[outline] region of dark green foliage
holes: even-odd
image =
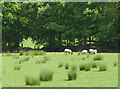
[[[52,81],[53,77],[53,73],[55,72],[44,70],[46,71],[42,71],[40,74],[40,81]]]
[[[77,72],[75,71],[69,71],[68,74],[68,80],[76,80],[77,76]]]
[[[58,68],[63,67],[63,63],[60,63],[58,66]]]
[[[67,62],[65,65],[65,69],[69,69],[69,65],[70,66]]]
[[[21,67],[18,65],[14,65],[14,70],[20,70]]]
[[[101,63],[100,65],[99,63],[99,71],[107,71],[108,68],[106,64],[105,63]]]
[[[19,50],[19,54],[20,56],[24,55],[24,51],[23,50]]]
[[[114,2],[110,3],[86,3],[88,2],[81,3],[77,3],[73,2],[71,3],[67,2],[63,4],[64,3],[51,3],[47,2],[37,3],[21,3],[17,2],[15,3],[9,2],[11,3],[3,3],[2,6],[2,15],[2,23],[3,21],[2,32],[3,39],[2,43],[3,49],[17,48],[19,47],[19,43],[22,42],[23,38],[27,39],[27,38],[31,37],[33,42],[34,41],[37,45],[38,44],[42,45],[48,49],[50,49],[47,51],[62,51],[61,47],[64,45],[68,47],[69,46],[80,46],[84,45],[84,46],[88,45],[88,43],[92,44],[96,46],[99,46],[103,48],[112,48],[113,50],[117,48],[118,39],[118,12],[119,4]],[[94,37],[95,41],[91,43],[91,40],[92,42]],[[45,54],[43,52],[39,54],[41,55]],[[40,53],[35,53],[36,56]],[[32,16],[28,16],[29,13]],[[53,13],[53,12],[57,12],[58,13]],[[49,20],[48,16],[50,16]],[[63,11],[64,8],[64,13]],[[39,21],[40,23],[37,22]]]
[[[100,55],[96,55],[93,60],[96,61],[104,60],[102,59],[104,58]]]
[[[40,83],[39,79],[34,77],[26,76],[25,79],[25,85],[29,85],[33,86],[36,85],[40,85]]]

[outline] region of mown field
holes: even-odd
[[[99,60],[94,61],[93,58],[94,60],[95,55],[78,55],[77,51],[76,53],[75,51],[73,55],[67,55],[62,52],[46,52],[46,54],[44,55],[29,55],[25,56],[25,55],[20,56],[19,53],[3,53],[2,56],[2,87],[34,87],[32,86],[41,87],[117,87],[118,85],[118,54],[116,53],[99,53],[96,55],[101,55],[103,59],[98,61]],[[40,80],[40,73],[46,70],[47,72],[48,70],[54,72],[53,75],[52,81],[39,81],[40,83],[40,85],[26,85],[25,82],[25,77],[28,76],[32,76]],[[77,77],[76,80],[68,80],[68,73],[71,69],[71,66],[74,66],[72,65],[77,66],[77,70],[74,71],[77,73]],[[92,68],[88,71],[82,70],[79,69],[80,65],[85,64],[87,65],[90,64],[92,65],[94,63],[98,64],[96,68],[89,67]],[[107,70],[103,71],[98,70],[100,69],[99,65],[103,65],[107,68],[105,69]],[[29,58],[29,60],[20,63],[20,60],[23,60],[27,58]],[[45,58],[49,60],[45,61],[47,62],[45,63],[40,60],[44,60]],[[68,69],[65,69],[66,64],[70,65]],[[58,67],[61,64],[64,66]],[[21,69],[14,69],[18,67]]]

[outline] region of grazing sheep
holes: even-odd
[[[69,49],[65,49],[64,52],[65,53],[67,54],[68,52],[70,55],[70,52],[72,56],[73,52]]]
[[[88,51],[86,50],[82,50],[81,55],[83,54],[87,54]]]
[[[95,49],[89,49],[89,53],[92,54],[97,54],[97,50]]]

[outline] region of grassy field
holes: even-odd
[[[51,60],[49,60],[45,63],[35,63],[39,60],[41,60],[43,59],[45,55],[33,56],[29,56],[30,60],[22,63],[20,64],[17,63],[18,60],[21,60],[28,56],[22,55],[24,56],[17,56],[20,54],[16,53],[10,53],[11,56],[6,56],[6,54],[3,54],[2,61],[2,87],[32,87],[34,86],[26,85],[25,84],[25,76],[29,76],[27,75],[33,76],[37,78],[39,78],[40,72],[42,72],[44,70],[49,70],[54,72],[53,75],[53,80],[49,82],[45,82],[41,81],[41,84],[35,87],[117,87],[118,85],[118,64],[117,66],[113,66],[115,62],[118,63],[118,54],[116,53],[99,53],[96,55],[102,55],[103,59],[104,60],[98,61],[93,61],[93,59],[95,55],[89,55],[87,58],[87,55],[77,55],[79,54],[74,52],[74,54],[72,55],[66,55],[62,52],[46,52],[46,56]],[[97,68],[93,68],[89,71],[80,71],[78,67],[77,71],[77,79],[75,80],[68,81],[68,71],[70,71],[72,65],[76,65],[78,66],[81,64],[88,63],[92,63],[94,62],[99,63],[107,65],[107,71],[99,71],[99,67]],[[16,65],[18,65],[20,66],[20,70],[14,70],[14,66]],[[65,68],[65,64],[68,63],[70,66],[70,68],[66,70]],[[59,63],[63,63],[63,67],[58,68]],[[17,58],[18,57],[20,58]]]

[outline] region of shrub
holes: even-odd
[[[25,59],[18,60],[19,65],[20,64],[24,62],[29,61],[30,58],[28,57],[23,58]]]
[[[92,68],[97,68],[98,66],[98,64],[94,62],[92,64]]]
[[[20,64],[22,63],[22,60],[20,60],[16,61]]]
[[[28,57],[26,57],[21,61],[26,62],[24,61],[29,61],[30,58]]]
[[[44,56],[44,60],[48,61],[49,59],[50,61],[50,57],[48,56]]]
[[[20,56],[24,55],[24,51],[22,50],[20,50],[19,53]]]
[[[41,63],[45,63],[49,60],[44,59],[42,60],[37,60],[36,63],[40,64]]]
[[[9,52],[8,50],[6,56],[12,56],[10,54],[10,50]]]
[[[2,58],[4,56],[3,52],[2,54]]]
[[[78,56],[79,55],[82,53],[78,52]]]
[[[85,71],[90,71],[91,69],[91,65],[92,67],[91,63],[87,63],[86,65],[85,63]]]
[[[52,81],[53,77],[53,72],[51,71],[42,71],[40,74],[40,81]]]
[[[18,59],[19,59],[19,55],[14,55],[13,58]]]
[[[63,63],[60,63],[58,66],[58,68],[63,67]]]
[[[28,56],[29,54],[29,52],[25,52],[25,56]]]
[[[81,60],[85,60],[84,56]]]
[[[98,55],[94,57],[94,61],[98,61],[103,60],[103,57],[100,55]]]
[[[115,61],[113,66],[117,66],[118,65],[117,62],[116,63]]]
[[[42,51],[36,51],[38,50],[34,51],[34,55],[45,55],[45,51],[40,50]]]
[[[40,63],[45,63],[49,60],[42,59],[44,60],[40,60]]]
[[[33,58],[34,54],[34,51],[32,50],[27,52],[30,54],[28,55],[31,55]]]
[[[108,69],[106,64],[102,63],[104,64],[100,64],[99,67],[99,71],[107,71],[107,69]]]
[[[31,54],[32,57],[34,57],[34,54]]]
[[[43,50],[37,52],[39,53],[37,54],[41,55],[45,55],[46,54],[45,51],[41,51]]]
[[[72,65],[71,68],[72,71],[77,71],[77,67],[78,69],[77,65]]]
[[[79,70],[80,70],[83,71],[81,70],[90,71],[92,65],[89,63],[85,63],[87,64],[81,64],[79,68]]]
[[[20,66],[18,65],[14,65],[14,70],[20,70]]]
[[[67,62],[65,65],[65,69],[69,69],[69,64]]]
[[[41,63],[41,60],[37,60],[36,63],[39,64]]]
[[[29,85],[33,86],[36,85],[40,85],[40,83],[39,79],[34,77],[26,76],[25,79],[25,85]]]
[[[76,80],[77,76],[77,75],[76,71],[69,71],[68,74],[68,80]]]
[[[38,55],[38,51],[36,49],[34,52],[34,55]]]
[[[81,64],[79,67],[79,70],[82,70],[80,71],[85,70],[86,66],[85,64]]]

